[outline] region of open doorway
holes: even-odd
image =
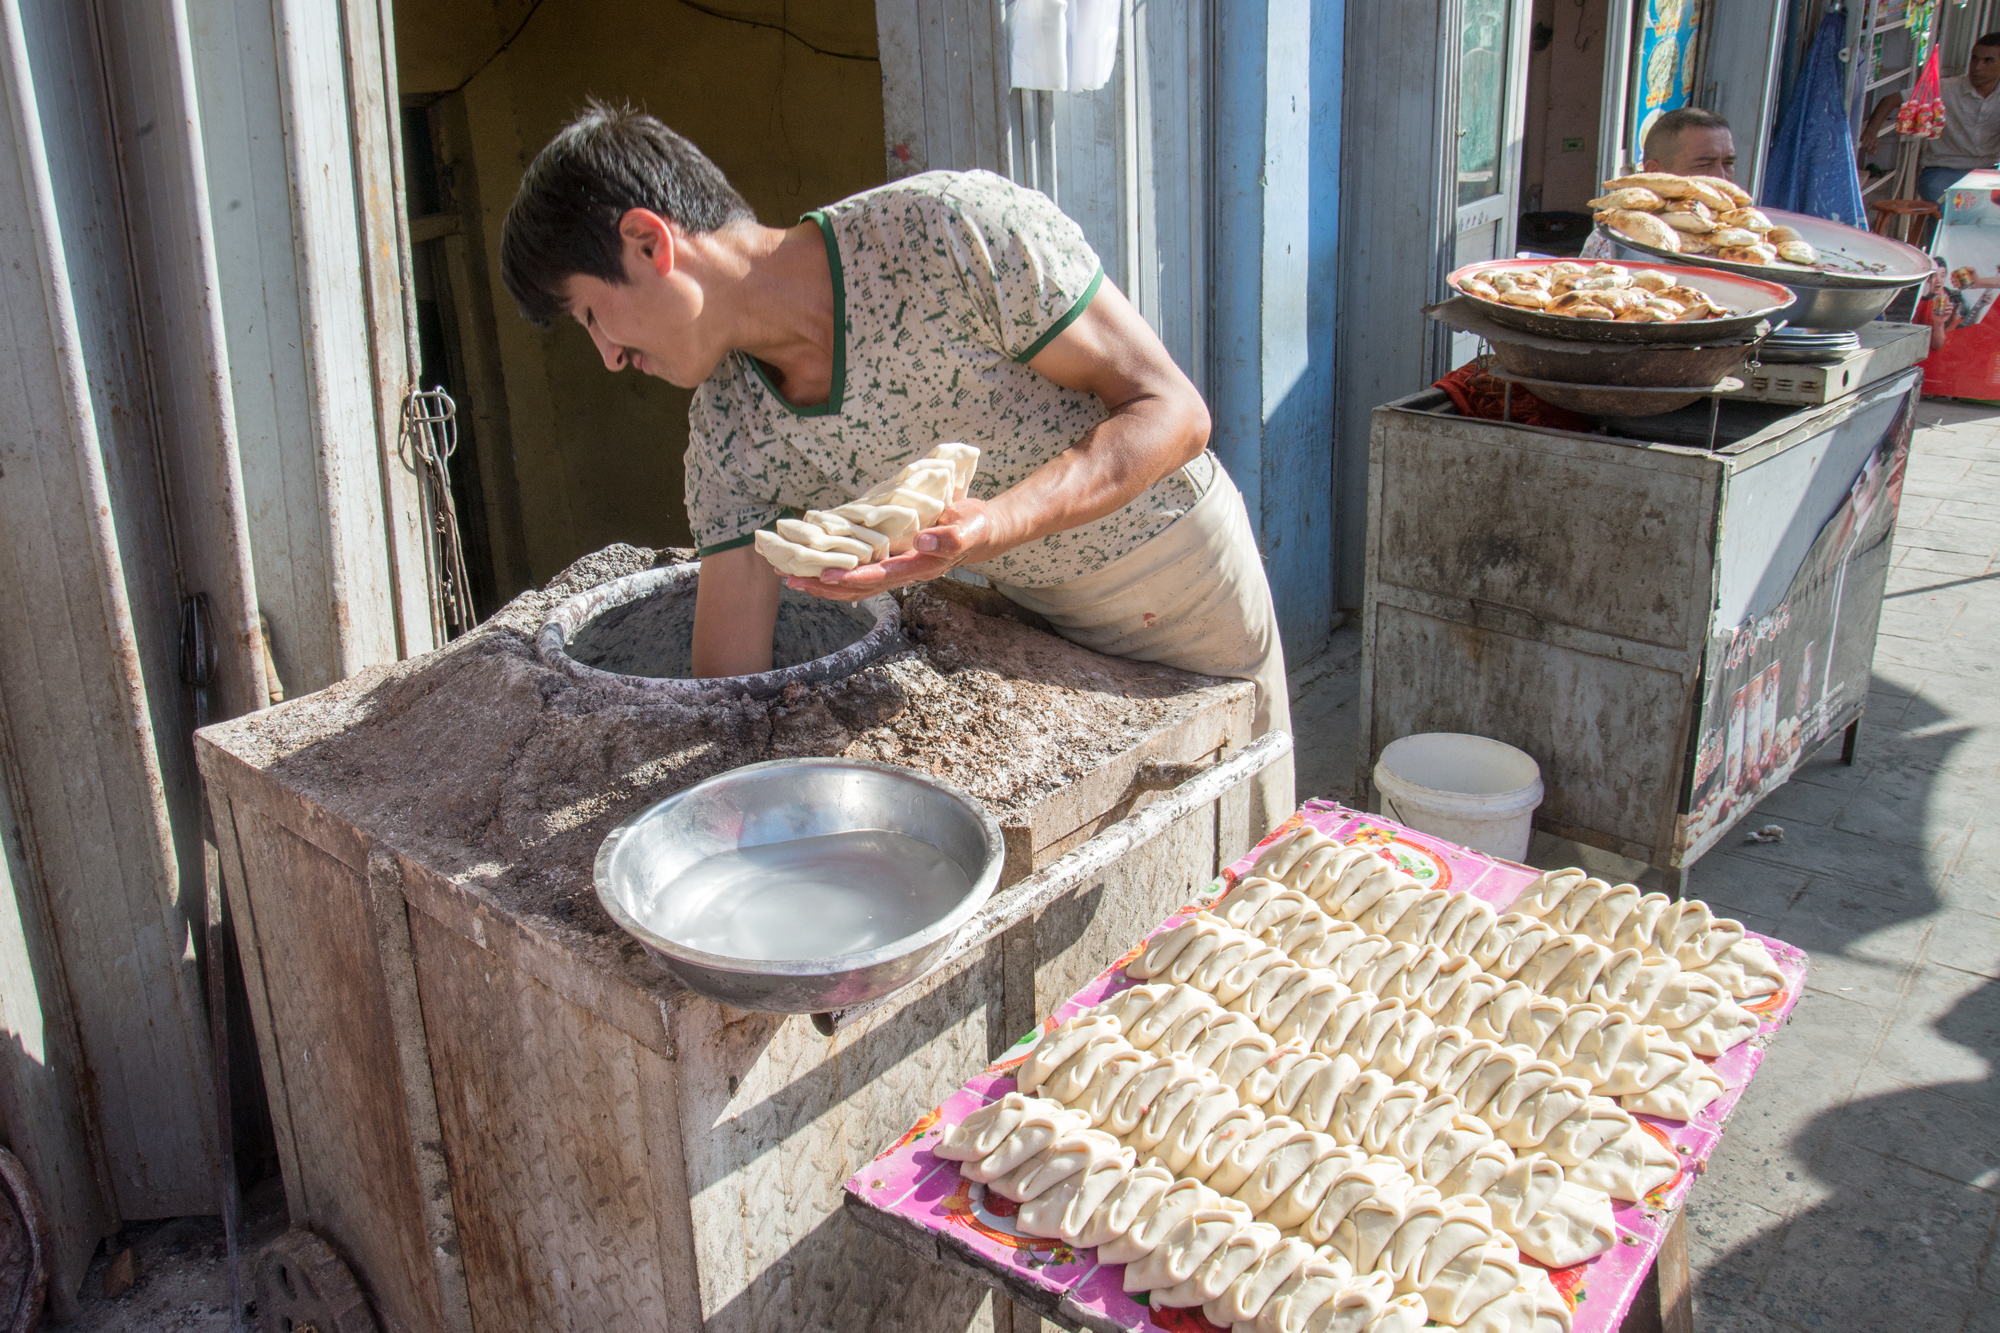
[[[423,386],[443,385],[457,402],[461,442],[452,477],[476,608],[482,617],[520,589],[544,582],[581,555],[618,541],[650,546],[685,545],[689,537],[681,480],[690,393],[632,372],[609,375],[580,328],[535,329],[518,315],[497,274],[500,226],[527,162],[589,96],[637,104],[687,136],[713,158],[766,224],[779,225],[885,179],[882,94],[874,0],[732,0],[726,7],[685,0],[395,0],[396,73],[403,106],[402,136]]]
[[[1593,226],[1587,201],[1599,194],[1600,139],[1608,20],[1611,0],[1535,0],[1530,30],[1519,233],[1519,247],[1540,253],[1575,255]]]

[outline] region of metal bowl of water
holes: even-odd
[[[593,869],[598,898],[615,922],[640,941],[659,964],[694,991],[737,1008],[776,1013],[824,1013],[878,998],[921,976],[993,893],[1002,867],[1003,845],[998,823],[962,790],[916,771],[864,761],[824,758],[764,762],[735,769],[666,798],[619,824],[601,844]]]

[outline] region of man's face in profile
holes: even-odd
[[[1710,175],[1733,181],[1736,159],[1732,133],[1727,127],[1695,128],[1684,129],[1665,149],[1665,157],[1656,157],[1649,151],[1644,169],[1682,175]]]

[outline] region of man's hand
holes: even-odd
[[[816,578],[790,577],[785,582],[792,589],[831,600],[859,601],[888,590],[938,578],[957,565],[977,562],[999,553],[992,548],[992,526],[985,501],[967,497],[946,508],[939,516],[937,524],[919,533],[912,550],[879,562],[857,566],[854,570],[830,570]]]
[[[1892,93],[1877,103],[1862,130],[1859,145],[1861,154],[1865,157],[1873,155],[1877,150],[1881,129],[1898,111],[1902,103],[1901,93]]]
[[[938,577],[956,565],[980,563],[1043,536],[1080,527],[1124,506],[1168,474],[1202,454],[1212,425],[1202,398],[1125,296],[1107,281],[1084,313],[1026,364],[1062,387],[1096,395],[1110,414],[1074,444],[989,501],[964,499],[940,515],[939,523],[919,535],[912,551],[852,570],[788,581],[792,588],[818,596],[855,601],[889,589]]]

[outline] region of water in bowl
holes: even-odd
[[[864,829],[731,850],[695,862],[662,886],[649,929],[683,946],[722,957],[759,961],[823,959],[866,951],[919,932],[946,915],[969,894],[970,881],[957,862],[929,844],[896,832]]]

